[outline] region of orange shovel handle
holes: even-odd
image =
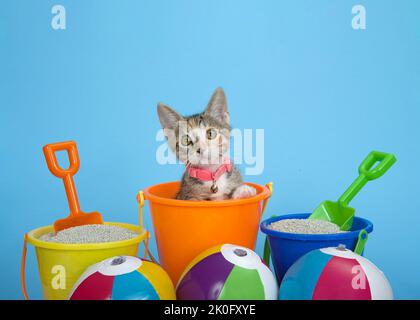
[[[68,142],[63,142],[48,144],[43,147],[43,151],[46,159],[47,165],[52,174],[59,178],[63,179],[64,185],[66,192],[70,209],[70,216],[81,215],[79,203],[73,179],[73,175],[78,171],[79,167],[79,159],[76,144],[74,141],[66,141]],[[59,165],[55,153],[58,151],[67,151],[69,159],[69,169],[62,169]]]

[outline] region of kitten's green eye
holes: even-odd
[[[207,135],[207,139],[211,140],[215,138],[216,138],[217,134],[217,131],[215,129],[211,128],[209,129],[208,129],[206,133]]]
[[[192,144],[192,141],[188,135],[183,135],[181,139],[181,144],[184,146],[188,146]]]

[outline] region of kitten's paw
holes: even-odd
[[[248,198],[253,196],[256,195],[256,189],[250,186],[246,185],[241,185],[235,190],[232,196],[232,199],[237,199]]]

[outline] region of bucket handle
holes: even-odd
[[[265,239],[263,253],[263,260],[268,267],[270,266],[270,260],[271,250],[269,244],[268,238],[266,236]]]
[[[136,198],[139,204],[139,225],[142,230],[144,226],[143,223],[143,208],[145,203],[145,199],[143,191],[139,191]],[[145,246],[145,250],[143,259],[146,259],[148,255],[152,262],[157,263],[157,261],[150,252],[149,247],[150,234],[148,231],[147,234],[146,239],[144,244]]]
[[[272,195],[273,191],[273,182],[270,182],[266,184],[266,188],[267,187],[269,191],[269,195],[264,201],[261,213],[261,217],[264,214],[268,201]]]
[[[156,259],[154,258],[149,249],[149,247],[150,233],[147,231],[146,239],[144,241],[144,245],[145,249],[144,254],[142,259],[145,260],[146,260],[148,256],[152,262],[157,263]]]
[[[265,240],[263,252],[263,259],[267,266],[271,265],[270,264],[270,257],[271,251],[269,245],[268,239],[266,236]],[[267,203],[273,192],[273,184],[274,183],[270,182],[266,184],[266,186],[269,190],[270,191],[270,195],[264,200],[264,202],[262,210],[262,215],[264,214],[266,207]],[[274,216],[275,215],[271,216],[274,217]]]
[[[263,253],[263,260],[269,268],[270,264],[271,250],[268,238],[266,235],[265,239]],[[274,215],[272,215],[270,218],[277,217]]]
[[[357,254],[362,255],[364,247],[368,239],[368,232],[364,229],[363,229],[359,232],[358,239],[354,251]]]
[[[143,208],[145,201],[145,199],[143,191],[139,191],[136,198],[139,205],[139,225],[143,230]]]
[[[24,297],[25,300],[28,300],[28,298],[25,281],[25,267],[26,263],[27,245],[27,239],[28,237],[26,233],[24,236],[24,241],[22,254],[21,265],[21,274],[20,272],[21,280],[21,284],[22,290]]]

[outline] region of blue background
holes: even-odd
[[[395,153],[399,161],[383,178],[367,185],[352,203],[358,215],[373,220],[375,228],[367,244],[366,255],[381,268],[390,280],[397,298],[420,298],[419,213],[420,101],[419,57],[420,53],[420,1],[247,1],[243,0],[161,1],[18,1],[1,1],[0,18],[0,153],[1,249],[0,298],[21,299],[19,268],[24,233],[68,214],[68,208],[62,183],[47,170],[41,147],[47,143],[72,139],[78,142],[81,166],[75,179],[82,209],[89,211],[98,210],[109,221],[137,222],[136,192],[146,186],[179,179],[184,167],[172,165],[162,166],[156,162],[155,153],[160,143],[154,139],[160,127],[156,113],[156,102],[163,101],[186,115],[202,110],[216,86],[221,86],[226,90],[233,126],[240,128],[263,128],[265,132],[265,169],[262,175],[245,178],[258,183],[275,182],[275,192],[265,215],[311,211],[323,199],[336,199],[356,176],[358,163],[373,149]],[[27,281],[30,298],[41,298],[34,249],[28,250]],[[357,31],[351,28],[351,7],[356,4],[364,4],[367,11],[367,30]],[[55,4],[64,5],[67,11],[67,30],[51,29],[51,7]],[[257,251],[262,254],[263,239],[260,234]],[[145,225],[152,230],[148,211]]]

